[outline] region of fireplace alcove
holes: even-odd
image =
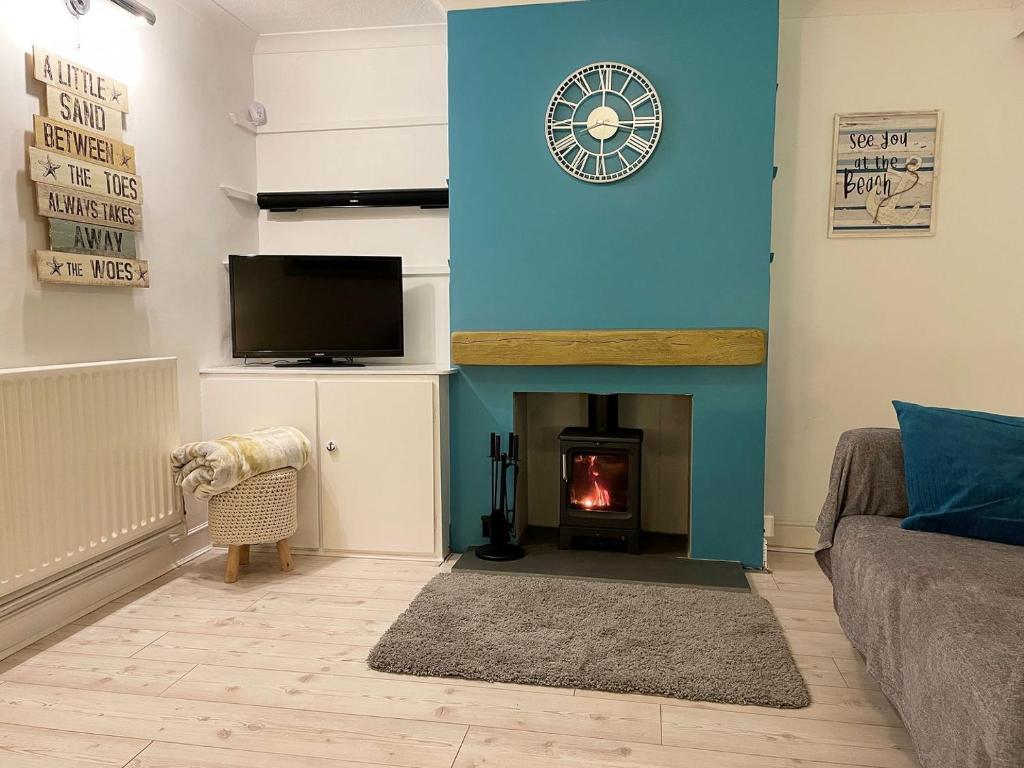
[[[452,359],[460,368],[452,383],[452,547],[460,552],[482,541],[481,516],[487,513],[488,483],[486,443],[487,433],[516,431],[523,435],[524,397],[571,394],[576,405],[554,424],[542,425],[549,437],[539,450],[550,452],[549,468],[559,466],[558,434],[565,426],[586,424],[583,393],[622,393],[622,425],[645,429],[645,435],[658,425],[630,422],[628,401],[635,395],[659,395],[685,399],[690,426],[674,432],[687,438],[684,448],[672,449],[687,458],[656,474],[660,485],[685,482],[685,488],[656,493],[649,477],[662,462],[653,461],[644,470],[643,529],[685,536],[685,551],[691,559],[739,562],[750,568],[763,564],[763,504],[766,395],[766,334],[757,328],[537,331],[460,331],[453,333]],[[521,481],[519,529],[539,525],[557,533],[558,475],[554,468],[548,482],[535,481],[528,469]],[[537,494],[548,494],[551,503],[537,503]],[[529,464],[535,470],[539,460],[530,455]],[[682,502],[666,504],[673,496]]]
[[[693,398],[686,394],[619,394],[617,425],[595,424],[595,413],[587,406],[602,401],[583,392],[515,392],[513,396],[513,423],[524,448],[515,524],[520,537],[553,539],[559,529],[562,546],[602,546],[638,551],[642,534],[655,534],[662,547],[669,543],[675,551],[689,556],[691,448]],[[596,470],[606,478],[598,489],[579,478],[580,471],[585,475]],[[615,482],[639,464],[640,476],[617,488]],[[606,492],[604,499],[593,495]]]

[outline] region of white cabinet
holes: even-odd
[[[424,381],[375,381],[365,380],[319,381],[320,476],[324,550],[401,553],[429,556],[434,549],[435,450],[435,414],[432,383]]]
[[[317,430],[316,382],[311,379],[288,377],[258,377],[204,376],[202,381],[204,438],[212,438],[279,425],[295,426],[314,441]],[[320,544],[320,536],[318,466],[319,460],[315,441],[310,465],[298,475],[298,530],[289,541],[294,548],[318,549]]]
[[[294,548],[326,554],[351,554],[441,560],[448,552],[447,372],[382,366],[376,369],[277,371],[270,369],[219,368],[202,371],[204,433],[207,438],[274,425],[291,425],[303,430],[314,444],[310,465],[299,474],[299,528],[292,541]]]

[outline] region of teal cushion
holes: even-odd
[[[900,524],[905,529],[943,533],[1010,544],[1024,545],[1024,418],[978,412],[929,407],[893,401],[901,429],[908,501],[910,514]]]

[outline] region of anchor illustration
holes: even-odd
[[[902,212],[898,211],[897,207],[902,196],[916,187],[920,182],[920,176],[918,170],[922,163],[921,158],[915,156],[908,159],[903,173],[891,170],[887,172],[897,181],[894,191],[885,197],[877,185],[868,193],[865,205],[868,211],[872,216],[872,221],[877,224],[902,226],[909,225],[917,215],[921,207],[920,203],[915,204],[912,209]]]

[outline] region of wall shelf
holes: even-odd
[[[257,129],[250,121],[239,118],[235,113],[228,113],[228,116],[232,123],[238,127],[253,135],[257,135],[258,133]]]
[[[357,130],[374,130],[400,128],[425,127],[448,125],[447,115],[432,115],[419,117],[376,118],[358,120],[334,121],[327,122],[283,124],[263,127],[258,133],[262,135],[275,134],[327,132]]]
[[[293,212],[304,209],[325,208],[411,207],[417,207],[425,209],[439,209],[448,208],[449,200],[448,188],[424,188],[422,189],[404,189],[353,191],[279,192],[262,192],[257,195],[259,208],[273,212]]]
[[[220,185],[221,191],[229,198],[252,204],[257,204],[257,198],[256,194],[227,185]]]

